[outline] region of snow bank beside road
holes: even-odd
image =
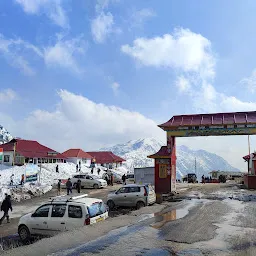
[[[26,199],[31,198],[30,194],[33,194],[34,197],[40,194],[45,193],[52,189],[52,186],[56,185],[58,179],[66,179],[71,178],[75,174],[79,174],[76,170],[76,165],[72,163],[58,163],[59,169],[59,173],[56,173],[56,169],[57,163],[52,164],[42,164],[41,171],[38,166],[39,174],[39,182],[29,183],[25,183],[25,185],[20,188],[9,188],[8,186],[10,183],[10,177],[14,174],[13,179],[14,185],[18,185],[20,182],[22,174],[25,174],[26,166],[8,166],[0,165],[0,175],[1,173],[0,182],[0,201],[4,200],[4,193],[12,194],[13,200],[18,201]],[[98,177],[103,179],[105,172],[103,167],[99,166],[94,168],[93,174]],[[115,174],[122,176],[122,175],[127,173],[127,169],[124,167],[120,167],[111,171]],[[91,173],[91,169],[84,165],[81,165],[81,173]],[[98,173],[98,169],[100,169],[99,175]]]

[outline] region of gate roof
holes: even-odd
[[[202,114],[182,115],[178,115],[174,116],[168,121],[158,126],[164,130],[169,129],[173,129],[181,127],[196,126],[207,126],[212,127],[210,126],[227,125],[237,125],[256,124],[256,111],[251,111],[249,112],[238,112],[222,113]]]

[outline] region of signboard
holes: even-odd
[[[228,128],[210,128],[190,130],[168,130],[167,132],[167,136],[182,137],[187,137],[206,136],[217,136],[236,135],[247,135],[256,134],[256,129],[255,127],[237,128],[230,128],[226,127]]]
[[[26,165],[25,174],[26,180],[24,181],[29,182],[37,181],[38,175],[38,166],[34,164],[28,164]]]
[[[160,164],[159,167],[159,178],[167,178],[167,165],[165,164]]]
[[[0,162],[3,162],[3,148],[0,148]]]

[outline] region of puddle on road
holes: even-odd
[[[149,225],[152,227],[158,229],[165,225],[168,222],[183,218],[187,215],[188,215],[190,209],[194,207],[198,204],[200,203],[204,203],[208,200],[203,200],[193,199],[187,202],[186,201],[186,206],[182,208],[174,209],[164,213],[160,212],[152,214],[147,214],[141,215],[138,222],[140,222],[147,219],[154,218],[156,223]]]

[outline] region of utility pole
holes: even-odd
[[[250,138],[248,134],[248,145],[249,157],[250,155]]]
[[[196,167],[197,169],[196,162],[196,156],[195,159],[195,175],[196,173]]]

